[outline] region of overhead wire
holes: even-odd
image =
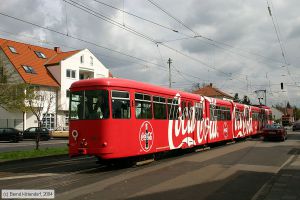
[[[274,29],[277,39],[281,52],[282,57],[285,63],[285,66],[282,67],[286,67],[288,76],[294,81],[296,86],[297,86],[296,81],[291,74],[289,68],[289,64],[286,57],[286,54],[284,46],[280,38],[280,29],[277,21],[277,17],[274,21],[273,13],[272,15],[272,10],[269,3],[269,0],[266,0],[267,4],[268,11],[271,18]],[[288,91],[288,89],[286,89],[286,96],[288,100],[289,101],[290,101]],[[276,24],[275,22],[276,19]]]
[[[145,39],[151,42],[156,43],[157,43],[157,41],[150,37],[129,27],[127,26],[123,26],[123,24],[111,19],[112,18],[107,17],[104,15],[92,9],[87,6],[80,3],[76,2],[72,0],[62,0],[65,2],[75,7],[92,15],[109,23],[127,31],[135,35]]]
[[[79,39],[79,41],[85,42],[91,44],[93,43],[86,41],[79,38],[73,37],[75,36],[69,36],[74,39]],[[146,60],[142,59],[132,56],[128,55],[130,56],[128,57],[134,58],[141,61],[146,62],[144,61]],[[62,34],[59,32],[55,30],[51,30],[52,31],[65,36],[68,36],[68,34]],[[51,29],[43,27],[40,26],[40,28],[43,28],[49,30]],[[198,62],[200,61],[201,62],[203,61],[199,60],[198,60],[192,59]],[[115,50],[113,50],[116,53],[121,53]],[[122,53],[120,54],[128,56],[127,54]],[[175,49],[172,49],[178,52],[176,53],[179,53],[179,51]],[[164,47],[170,48],[172,47],[166,46]],[[218,71],[218,69],[212,68],[213,69]],[[185,54],[184,54],[184,56],[189,56]],[[152,63],[150,63],[156,65],[158,64]],[[102,48],[103,48],[103,46],[99,46]],[[157,41],[153,41],[151,42],[155,42]],[[95,44],[98,46],[100,45]],[[23,23],[25,21],[24,19]],[[33,25],[33,23],[30,24]],[[225,71],[224,73],[226,74]],[[73,0],[72,2],[74,2]],[[95,45],[94,43],[93,45]],[[111,50],[113,49],[109,49]],[[204,64],[203,62],[202,64]],[[229,75],[228,73],[227,75]],[[2,14],[3,16],[3,13]]]
[[[121,55],[135,59],[146,63],[160,67],[164,67],[154,62],[153,62],[145,60],[145,59],[134,56],[120,51],[118,51],[102,45],[77,37],[70,34],[66,35],[68,34],[49,28],[50,27],[45,27],[19,18],[5,14],[5,13],[0,12],[0,15],[16,20],[42,29],[53,32],[60,35],[82,42],[98,47]]]
[[[91,15],[99,14],[101,16],[100,19],[104,19],[102,17],[108,20],[105,20],[104,21],[110,22],[108,23],[114,22],[113,25],[117,25],[115,23],[119,24],[118,28],[122,28],[134,34],[138,33],[137,34],[137,35],[142,37],[145,39],[147,39],[156,44],[159,44],[165,47],[182,55],[197,62],[199,62],[207,67],[208,67],[215,70],[220,72],[225,75],[230,76],[232,76],[232,73],[229,74],[221,70],[211,66],[204,62],[199,59],[197,59],[186,54],[165,44],[161,42],[159,42],[146,35],[136,31],[133,29],[128,30],[121,26],[120,26],[121,24],[117,22],[116,21],[106,17],[98,12],[95,11],[88,7],[81,4],[79,4],[71,0],[68,0],[74,3],[74,4],[73,4],[64,0],[65,2],[69,3],[74,6],[91,14],[89,10],[92,11],[94,14]],[[206,38],[198,34],[198,36],[193,36],[196,37],[201,37]],[[83,7],[85,9],[78,7],[78,5]],[[110,6],[111,7],[117,9],[116,7]],[[107,4],[103,4],[107,6],[109,5]],[[208,38],[207,38],[205,39],[212,40]],[[244,80],[238,79],[242,81]],[[77,5],[74,5],[75,3]],[[84,10],[87,9],[89,9],[88,10]],[[99,2],[101,1],[96,1]],[[103,3],[102,1],[101,3]],[[118,10],[120,10],[119,8]],[[178,21],[180,21],[179,19]],[[212,45],[214,45],[213,43]]]
[[[97,0],[93,0],[93,1],[103,5],[119,11],[126,14],[137,18],[142,20],[153,24],[165,29],[167,29],[174,32],[178,33],[179,31],[165,25],[160,24],[151,20],[144,18],[132,13],[128,12],[123,9],[123,10],[111,5],[101,1]]]
[[[224,42],[218,41],[214,39],[204,36],[195,31],[179,19],[174,16],[165,9],[153,1],[151,0],[146,0],[150,3],[156,7],[170,17],[192,32],[195,35],[189,37],[192,38],[199,39],[201,38],[211,42],[214,42],[212,43],[208,43],[211,45],[222,49],[238,55],[239,56],[249,59],[254,60],[246,56],[235,52],[230,50],[223,47],[224,46],[246,52],[246,53],[261,57],[265,59],[271,60],[274,62],[283,63],[279,61],[272,58],[267,57],[254,52],[248,51],[235,47],[234,46]],[[254,61],[258,62],[257,60]],[[187,38],[182,38],[185,39]],[[186,34],[185,36],[187,36]]]
[[[98,0],[91,0],[93,1],[103,5],[110,8],[114,9],[132,16],[145,21],[166,29],[170,30],[171,31],[182,35],[186,37],[181,38],[164,41],[160,41],[159,43],[165,43],[183,40],[189,39],[202,38],[208,41],[209,41],[208,44],[221,49],[237,55],[244,58],[248,59],[253,60],[253,59],[241,54],[225,48],[223,46],[226,46],[230,48],[233,48],[242,51],[246,52],[246,53],[261,57],[268,60],[272,60],[274,62],[281,62],[277,60],[261,55],[260,54],[244,50],[233,46],[229,44],[212,39],[199,34],[193,31],[194,35],[192,36],[182,33],[178,30],[174,29],[145,18],[141,17],[137,15],[118,8],[109,4],[106,3]],[[171,17],[174,18],[178,21],[183,24],[183,22],[177,19],[173,16]],[[256,60],[254,61],[259,62],[265,63],[264,62]],[[159,8],[160,8],[158,4],[154,4]],[[154,3],[153,1],[150,2]],[[167,12],[166,10],[163,11]],[[187,27],[186,24],[185,27]],[[188,29],[191,30],[191,28]],[[219,45],[224,45],[222,46]]]
[[[128,28],[123,26],[118,22],[109,18],[90,8],[88,6],[77,3],[72,0],[64,0],[65,2],[86,12],[103,20],[119,27],[120,28],[130,32],[147,40],[154,43],[155,44],[159,44],[167,48],[168,49],[173,51],[179,54],[197,62],[198,62],[207,67],[215,70],[220,72],[225,75],[230,76],[232,75],[221,70],[211,66],[208,64],[199,59],[195,58],[180,51],[168,45],[161,43],[158,42],[150,37],[131,28]]]
[[[288,64],[285,54],[284,49],[283,51],[283,46],[279,36],[278,30],[277,30],[278,28],[275,23],[274,20],[272,13],[271,8],[269,4],[268,0],[267,0],[268,10],[270,17],[271,17],[274,29],[274,30],[276,34],[277,39],[281,50],[281,54],[286,65],[287,64]]]

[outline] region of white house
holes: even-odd
[[[273,117],[272,115],[273,120],[280,120],[281,122],[282,116],[285,114],[283,112],[279,110],[274,107],[271,107],[272,113]]]
[[[64,52],[62,52],[58,46],[51,49],[37,46],[0,38],[0,54],[1,58],[5,64],[5,68],[13,72],[13,80],[8,80],[14,83],[17,82],[24,82],[38,87],[42,91],[46,91],[50,94],[55,94],[55,101],[52,106],[48,115],[44,116],[44,125],[50,129],[68,126],[69,92],[69,88],[72,83],[78,80],[82,79],[106,77],[110,76],[109,70],[87,49]],[[35,116],[31,113],[12,113],[0,108],[0,127],[15,127],[19,129],[26,129],[26,128],[38,125]]]

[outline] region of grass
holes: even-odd
[[[47,148],[36,150],[26,150],[20,151],[4,152],[0,153],[0,162],[2,161],[6,161],[23,159],[41,157],[57,155],[61,155],[69,153],[68,152],[68,147],[58,147],[56,148]]]

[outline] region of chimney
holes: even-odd
[[[54,51],[57,53],[60,53],[61,52],[60,47],[54,47]]]
[[[209,85],[211,88],[213,84],[211,83]]]

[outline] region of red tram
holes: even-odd
[[[267,118],[271,112],[267,106],[262,107],[250,106],[229,101],[217,99],[160,87],[144,83],[129,80],[113,78],[101,78],[99,79],[93,79],[77,81],[71,85],[70,108],[70,119],[69,154],[71,157],[81,155],[93,155],[101,159],[110,159],[132,157],[172,150],[177,149],[191,148],[197,146],[252,136],[260,133],[263,126],[268,122]]]

